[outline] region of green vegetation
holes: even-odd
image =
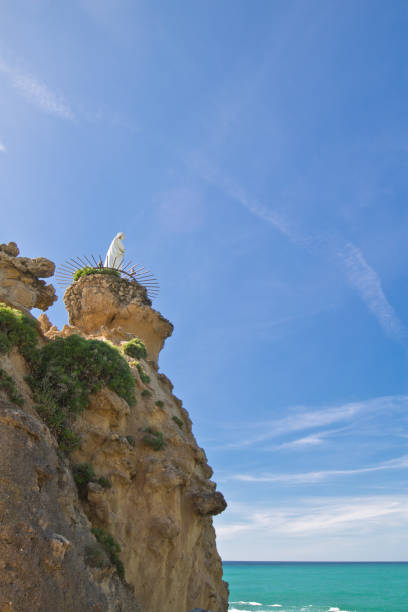
[[[74,465],[72,470],[74,479],[78,486],[86,485],[91,481],[95,480],[95,473],[92,464],[85,463]]]
[[[143,359],[147,357],[147,351],[144,343],[138,338],[135,338],[125,343],[121,347],[125,354],[136,359]]]
[[[105,342],[97,340],[87,340],[80,336],[72,335],[65,338],[58,338],[44,346],[39,352],[39,357],[33,368],[32,384],[33,390],[38,390],[38,381],[47,381],[47,386],[53,390],[55,399],[60,405],[66,407],[68,413],[79,414],[87,406],[89,394],[98,390],[105,385],[122,397],[132,406],[134,402],[134,382],[128,364],[117,349]]]
[[[172,420],[177,424],[180,429],[182,429],[184,425],[184,423],[180,418],[176,416],[172,416]]]
[[[15,346],[25,358],[29,360],[34,360],[36,355],[37,333],[37,324],[35,320],[17,310],[0,303],[0,354],[8,354]],[[0,389],[4,391],[12,402],[21,407],[24,403],[23,397],[18,393],[15,381],[4,369],[0,368]]]
[[[11,402],[12,402],[18,406],[23,406],[24,402],[23,396],[19,394],[17,390],[16,384],[13,378],[7,374],[7,373],[4,369],[0,368],[0,389],[6,392],[7,395]]]
[[[109,533],[105,530],[101,528],[96,527],[92,528],[92,532],[95,536],[98,541],[103,547],[111,562],[115,566],[119,576],[123,579],[124,577],[124,568],[123,564],[119,558],[118,554],[120,553],[121,549],[119,545]]]
[[[164,406],[164,402],[161,400],[157,400],[155,403],[156,406],[160,408],[162,408]]]
[[[87,495],[87,487],[88,483],[93,482],[97,483],[104,488],[111,488],[112,485],[109,479],[103,476],[96,478],[94,470],[92,464],[85,463],[74,465],[72,469],[74,479],[78,489],[79,495],[81,499],[86,499]]]
[[[37,336],[37,322],[33,319],[16,309],[9,307],[4,304],[0,303],[0,354],[8,354],[12,348],[17,347],[21,354],[30,361],[34,360],[36,356]]]
[[[165,445],[165,441],[162,433],[150,427],[148,427],[143,430],[147,433],[143,438],[144,443],[152,448],[156,451],[162,450]]]
[[[145,389],[141,392],[141,396],[144,397],[150,397],[152,396],[152,392],[150,390],[146,389]]]
[[[137,446],[136,445],[136,441],[134,437],[130,435],[129,434],[126,438],[129,444],[133,447]]]
[[[146,384],[149,384],[150,382],[150,378],[146,372],[145,371],[143,367],[139,362],[135,362],[135,364],[142,382]]]
[[[28,380],[38,405],[38,411],[66,450],[71,450],[76,441],[69,438],[70,423],[83,411],[89,400],[89,395],[105,385],[122,397],[131,405],[135,404],[134,383],[129,366],[118,350],[107,343],[96,340],[87,340],[75,334],[66,338],[58,338],[38,350],[38,357],[32,365],[32,373]]]
[[[94,340],[88,340],[76,335],[57,339],[40,348],[37,345],[37,322],[16,309],[0,304],[0,354],[7,354],[15,346],[25,358],[30,369],[30,374],[26,379],[31,388],[38,412],[54,434],[63,450],[70,451],[77,447],[80,441],[78,437],[71,429],[71,425],[76,416],[83,411],[89,400],[89,395],[106,385],[133,406],[136,402],[134,392],[134,381],[128,363],[117,348],[105,342]],[[0,369],[0,387],[6,391],[12,401],[21,406],[24,399],[18,394],[14,380],[4,371]]]
[[[72,471],[74,480],[77,486],[79,495],[81,499],[86,499],[87,495],[87,487],[88,483],[95,480],[95,474],[94,469],[92,465],[87,463],[79,464],[73,466]]]
[[[112,485],[111,481],[107,478],[103,476],[100,476],[96,481],[98,484],[104,488],[111,488],[112,486]]]
[[[120,273],[117,269],[110,268],[104,269],[106,268],[91,267],[87,266],[77,270],[74,274],[73,278],[74,282],[78,281],[81,277],[96,274],[107,274],[116,276],[120,278]]]

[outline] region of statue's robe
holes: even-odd
[[[109,248],[105,259],[104,266],[114,268],[120,268],[123,261],[124,256],[125,248],[122,241],[124,237],[124,233],[119,232],[112,241]]]

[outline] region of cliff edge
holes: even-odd
[[[68,287],[64,297],[70,323],[60,332],[43,314],[38,321],[24,313],[39,302],[34,291],[44,294],[44,284],[35,277],[33,260],[19,257],[12,243],[0,246],[0,300],[7,304],[0,309],[0,612],[50,611],[141,612],[187,612],[195,607],[218,612],[228,610],[228,588],[222,577],[221,560],[217,552],[212,517],[225,509],[226,502],[211,478],[213,472],[193,435],[189,415],[173,392],[170,380],[158,370],[158,357],[166,339],[172,332],[172,324],[153,309],[142,286],[110,275],[86,275]],[[32,298],[23,302],[12,282],[13,278],[21,287],[29,286]],[[6,271],[18,268],[18,275]],[[47,295],[54,296],[53,289],[47,289]],[[24,259],[24,268],[17,262]]]

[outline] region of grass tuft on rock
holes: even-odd
[[[92,532],[95,536],[98,541],[103,547],[111,562],[115,566],[119,576],[123,579],[125,575],[123,563],[118,556],[121,550],[120,546],[109,533],[105,530],[101,528],[96,527],[92,528]]]
[[[132,358],[139,359],[145,359],[147,356],[147,351],[144,343],[138,338],[133,338],[133,339],[123,344],[122,344],[121,348],[125,354]]]
[[[159,451],[163,449],[166,443],[165,442],[163,434],[154,428],[148,427],[143,430],[147,433],[143,438],[143,442],[154,450]]]
[[[145,384],[149,384],[151,379],[145,371],[142,365],[138,362],[134,362],[134,364],[136,367],[138,371],[141,381]]]
[[[20,407],[24,406],[24,399],[22,395],[18,392],[16,384],[13,378],[2,368],[0,368],[0,390],[3,390],[7,395],[10,401]]]
[[[72,471],[74,480],[77,486],[79,495],[81,499],[86,499],[87,495],[87,487],[90,482],[93,482],[97,483],[104,488],[111,488],[112,485],[109,479],[103,476],[97,478],[92,464],[86,463],[77,464],[72,467]]]
[[[112,276],[120,277],[120,273],[118,270],[111,268],[102,268],[86,266],[80,269],[76,270],[73,277],[74,282],[78,281],[81,278],[85,276],[97,274],[114,275]]]
[[[176,416],[172,416],[172,420],[176,423],[179,428],[182,429],[184,425],[184,423],[180,418]]]
[[[0,354],[9,354],[12,348],[17,347],[20,353],[27,359],[31,361],[35,359],[37,353],[38,325],[36,321],[17,309],[12,308],[0,302]]]

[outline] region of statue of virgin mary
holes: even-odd
[[[124,233],[120,232],[115,237],[112,241],[108,250],[103,267],[107,267],[119,269],[123,261],[125,249],[124,245],[122,241],[124,238]]]

